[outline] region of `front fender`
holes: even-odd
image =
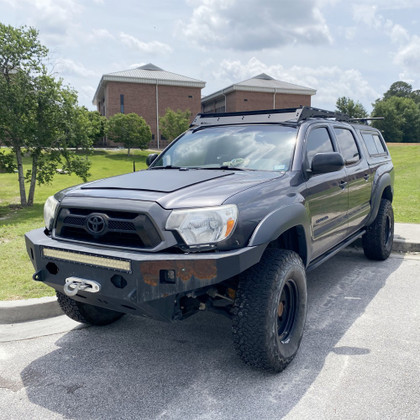
[[[309,218],[305,206],[300,203],[295,203],[290,205],[277,209],[267,215],[256,227],[249,241],[249,246],[255,246],[270,243],[279,237],[288,230],[294,227],[302,227],[304,232],[305,238],[306,256],[309,251],[308,247],[310,235],[310,227]]]

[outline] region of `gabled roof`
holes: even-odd
[[[303,95],[316,95],[316,90],[314,89],[294,84],[277,80],[266,74],[263,73],[252,78],[232,85],[218,91],[203,98],[201,102],[204,103],[213,100],[218,97],[232,92],[236,90],[241,91],[268,92],[269,93],[281,93]]]
[[[97,105],[98,98],[103,90],[107,82],[111,81],[116,82],[141,83],[141,84],[166,85],[203,88],[205,87],[205,82],[185,76],[163,70],[151,63],[135,68],[111,73],[103,75],[93,98],[93,104]]]

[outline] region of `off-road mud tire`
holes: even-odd
[[[299,348],[303,333],[306,318],[307,306],[306,272],[301,259],[295,252],[287,250],[267,249],[259,263],[252,267],[241,275],[234,304],[232,325],[234,346],[241,359],[247,364],[260,369],[275,372],[280,372],[293,360]]]
[[[384,260],[388,258],[392,250],[394,233],[394,216],[391,202],[386,199],[381,199],[381,201],[377,216],[372,224],[367,227],[367,231],[363,237],[363,248],[366,257],[373,260]]]
[[[76,301],[62,293],[57,291],[56,293],[58,302],[61,308],[66,315],[77,322],[98,326],[107,325],[117,320],[122,317],[124,313],[119,312]]]

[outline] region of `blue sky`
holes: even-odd
[[[78,91],[80,104],[94,110],[92,99],[102,74],[123,70],[151,62],[166,70],[205,81],[204,95],[264,72],[277,79],[317,89],[317,93],[312,100],[312,105],[333,110],[338,97],[346,96],[362,103],[371,112],[371,104],[385,92],[394,81],[403,80],[420,90],[420,0],[357,0],[353,1],[331,0],[170,0],[29,0],[0,0],[0,22],[17,26],[26,25],[38,28],[41,40],[50,50],[49,66],[52,72]]]

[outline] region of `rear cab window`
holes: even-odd
[[[388,154],[386,147],[383,140],[378,133],[374,132],[366,131],[362,131],[361,134],[365,144],[370,156],[375,156],[384,155]]]

